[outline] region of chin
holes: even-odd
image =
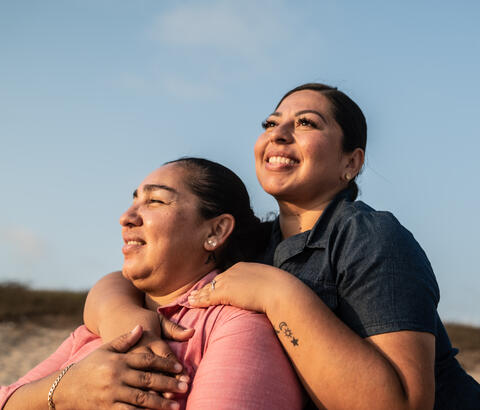
[[[131,267],[125,266],[125,263],[122,269],[122,274],[126,279],[130,281],[135,285],[135,283],[134,282],[138,280],[142,280],[150,276],[150,271],[134,269]]]

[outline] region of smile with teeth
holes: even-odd
[[[126,244],[129,245],[136,245],[140,246],[146,244],[143,242],[138,241],[130,240],[132,241],[127,241]]]
[[[294,165],[298,163],[299,161],[289,158],[281,156],[273,156],[269,158],[268,158],[267,162],[271,164],[281,164]]]

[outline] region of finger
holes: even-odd
[[[126,403],[115,403],[114,407],[112,407],[116,410],[128,410],[141,409],[140,407],[131,405]]]
[[[143,331],[142,326],[138,325],[128,333],[125,334],[118,337],[107,344],[109,350],[121,353],[123,353],[127,351],[138,342],[142,335]]]
[[[143,408],[147,408],[163,410],[178,410],[180,407],[178,402],[168,399],[166,399],[156,393],[134,388],[126,387],[118,391],[117,400],[118,402]]]
[[[192,328],[185,328],[167,319],[163,315],[159,315],[160,326],[162,330],[162,334],[167,338],[178,341],[185,341],[189,339],[193,336],[195,330]]]
[[[188,389],[188,385],[186,382],[178,380],[174,377],[169,376],[148,371],[140,371],[136,370],[126,372],[123,376],[123,382],[129,386],[139,388],[143,390],[152,390],[156,392],[186,393]]]
[[[188,384],[190,382],[190,378],[187,374],[182,372],[183,373],[175,375],[175,379],[179,381],[182,381]],[[168,392],[164,392],[162,393],[163,397],[170,399],[174,399],[175,397],[175,393]]]
[[[168,344],[168,343],[163,340],[159,339],[160,340],[152,341],[148,346],[149,348],[152,352],[161,357],[170,359],[171,360],[178,361],[175,355]]]
[[[213,289],[211,283],[198,290],[192,291],[188,297],[189,303],[195,307],[207,307],[213,305],[219,304],[221,302],[218,299],[220,292],[219,285],[218,280],[215,285],[215,289]]]
[[[155,354],[150,352],[144,353],[129,353],[126,357],[126,361],[129,367],[140,370],[148,369],[151,370],[169,373],[178,373],[182,371],[183,366],[174,359],[161,357]]]

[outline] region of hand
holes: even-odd
[[[195,330],[192,328],[186,329],[179,325],[167,319],[161,314],[155,312],[156,323],[152,326],[154,331],[144,330],[142,337],[138,343],[131,350],[135,352],[142,352],[144,353],[151,352],[161,357],[176,360],[176,356],[172,351],[169,346],[161,337],[181,342],[186,341],[192,337]]]
[[[166,392],[185,393],[188,388],[187,383],[175,379],[174,375],[179,373],[182,368],[176,361],[170,358],[162,358],[151,353],[136,353],[127,351],[142,337],[142,328],[138,326],[129,333],[123,335],[101,347],[73,366],[66,374],[59,385],[55,394],[55,401],[60,408],[63,404],[67,408],[74,403],[77,409],[89,408],[104,409],[119,408],[126,409],[145,407],[153,409],[179,409],[178,403],[160,396],[157,392]]]
[[[214,289],[211,283],[196,291],[190,292],[189,301],[193,306],[200,307],[222,304],[227,305],[232,305],[241,308],[265,313],[272,297],[275,296],[275,291],[281,283],[281,279],[286,275],[291,276],[286,272],[268,265],[256,263],[241,262],[234,265],[214,278],[215,282]]]
[[[177,363],[182,367],[181,365],[165,340],[160,337],[153,331],[143,331],[143,334],[140,340],[130,351],[137,353],[155,354],[166,359],[170,359]],[[194,328],[186,329],[179,325],[167,319],[162,314],[157,314],[161,331],[160,333],[167,338],[178,341],[185,341],[192,337],[194,333]],[[184,371],[175,375],[176,380],[188,383],[190,379],[186,372]],[[172,392],[163,392],[162,394],[164,398],[173,399],[176,395]]]

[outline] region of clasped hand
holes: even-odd
[[[56,399],[69,404],[78,409],[109,409],[113,408],[118,409],[148,408],[155,409],[179,409],[179,404],[170,398],[163,397],[160,393],[166,392],[173,393],[185,393],[188,388],[188,376],[181,376],[182,367],[174,357],[161,357],[155,354],[149,349],[138,351],[129,350],[142,338],[142,327],[138,326],[130,332],[121,336],[104,345],[79,362],[65,375],[56,392]]]

